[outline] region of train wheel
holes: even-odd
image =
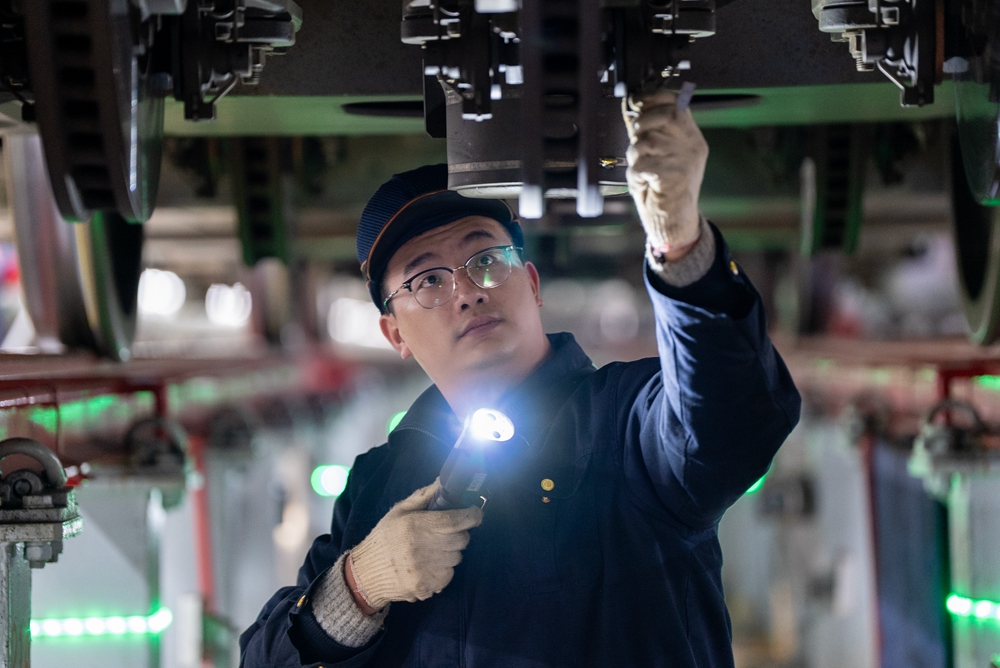
[[[94,337],[96,349],[100,354],[119,361],[127,361],[131,356],[131,347],[135,336],[138,288],[142,267],[141,259],[144,231],[141,225],[129,222],[116,212],[98,212],[87,224],[77,224],[77,253],[80,260],[80,276],[89,325]]]
[[[118,360],[129,360],[135,330],[138,283],[141,267],[143,228],[113,213],[98,213],[87,223],[68,223],[60,216],[49,184],[40,140],[37,135],[7,135],[4,140],[9,196],[13,213],[26,307],[35,327],[41,348],[50,350],[65,346],[71,348],[89,348],[104,356]]]
[[[114,211],[131,222],[144,222],[152,212],[158,187],[162,141],[164,100],[160,78],[149,74],[152,33],[148,21],[142,22],[134,3],[123,0],[34,0],[23,3],[29,70],[39,130],[42,135],[53,194],[64,218],[77,222],[89,221],[95,211]]]
[[[961,149],[956,141],[952,151],[952,180],[953,234],[963,305],[972,340],[983,345],[992,343],[1000,337],[1000,209],[982,205],[979,197],[970,188]]]

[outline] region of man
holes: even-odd
[[[359,457],[335,509],[331,534],[316,540],[294,586],[279,590],[241,640],[243,666],[469,666],[655,666],[717,668],[733,665],[729,620],[723,600],[716,526],[725,509],[766,472],[773,455],[798,420],[800,397],[767,335],[760,299],[739,267],[731,261],[721,235],[698,214],[698,197],[708,149],[689,112],[677,110],[673,94],[658,93],[627,108],[629,184],[647,234],[646,281],[656,314],[659,358],[596,368],[568,334],[545,335],[540,324],[539,273],[520,257],[521,231],[506,205],[448,193],[443,165],[395,175],[370,201],[359,224],[358,249],[385,336],[403,358],[414,357],[433,381],[382,446]],[[489,488],[487,507],[428,512],[438,473],[468,414],[481,407],[498,408],[514,420],[515,437],[488,452]]]

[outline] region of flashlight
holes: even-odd
[[[514,434],[513,424],[507,416],[496,410],[483,408],[476,411],[469,417],[453,449],[443,465],[439,476],[441,486],[428,505],[428,510],[444,510],[468,507],[485,501],[482,491],[487,478],[485,458],[485,446],[510,440]]]

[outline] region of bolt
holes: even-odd
[[[52,543],[29,543],[25,545],[25,558],[33,568],[40,568],[43,564],[52,560],[53,556]]]

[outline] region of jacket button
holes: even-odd
[[[554,490],[555,484],[553,480],[545,478],[540,483],[543,490],[548,492]]]
[[[739,275],[739,270],[737,265],[734,260],[733,262],[731,259],[730,264],[730,268],[731,272],[735,275]]]
[[[301,596],[297,603],[297,607],[301,608],[306,602],[306,596]]]

